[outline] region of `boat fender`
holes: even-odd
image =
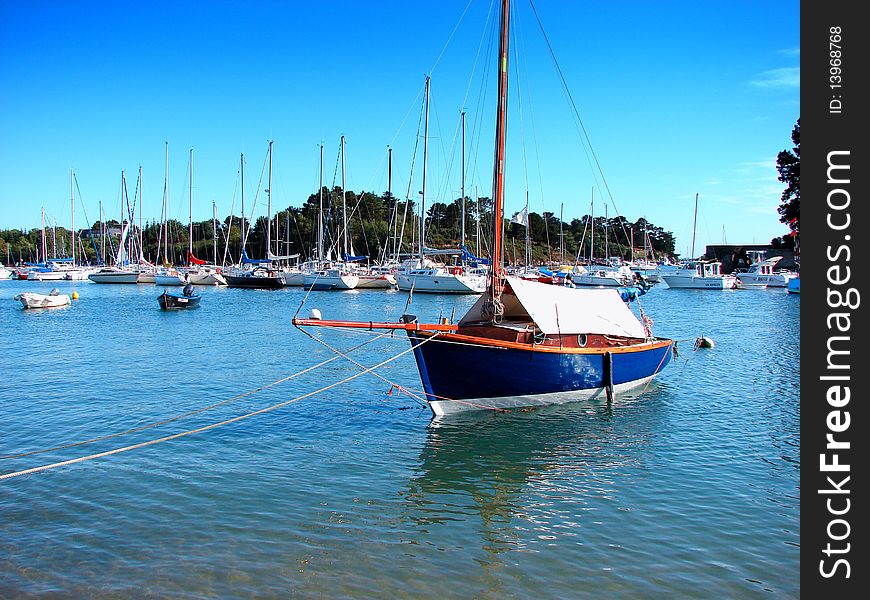
[[[715,343],[711,338],[702,336],[697,338],[695,342],[695,349],[704,348],[711,348],[715,347]]]
[[[315,308],[310,311],[309,318],[311,320],[322,320],[322,316],[320,310]]]

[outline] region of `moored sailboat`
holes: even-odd
[[[567,289],[506,276],[502,245],[509,33],[509,0],[502,0],[501,25],[498,64],[499,71],[493,190],[492,266],[486,291],[458,323],[421,324],[414,315],[404,314],[400,323],[382,323],[293,319],[293,325],[396,330],[405,330],[412,345],[428,405],[436,416],[470,410],[505,409],[567,402],[604,395],[610,399],[615,394],[647,383],[667,365],[673,353],[674,340],[653,337],[647,320],[640,321],[623,302],[616,291],[608,289]]]

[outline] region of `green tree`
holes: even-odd
[[[796,239],[800,232],[800,120],[799,118],[792,132],[793,149],[779,152],[777,159],[778,180],[787,185],[781,196],[781,203],[777,210],[780,215],[780,221],[788,225],[791,233],[781,238],[775,238],[771,243],[776,246],[794,247]]]

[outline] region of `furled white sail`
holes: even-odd
[[[617,290],[602,288],[574,289],[508,277],[505,291],[501,297],[504,307],[504,321],[532,320],[542,332],[549,335],[586,333],[643,338],[647,337],[642,324],[621,298]],[[489,297],[484,293],[460,321],[460,326],[485,320],[482,315],[483,308]]]

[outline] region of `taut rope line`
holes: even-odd
[[[0,475],[0,481],[20,476],[42,472],[51,469],[83,462],[145,447],[210,430],[255,416],[269,412],[326,391],[355,379],[385,365],[414,350],[412,347],[371,367],[337,382],[283,402],[219,422],[194,429],[155,439],[77,458],[45,465],[24,470]],[[422,343],[426,343],[437,336],[437,333]]]
[[[0,460],[18,458],[81,446],[118,437],[125,435],[142,431],[155,427],[163,425],[191,416],[205,412],[226,404],[236,401],[287,381],[323,366],[339,358],[339,355],[290,375],[257,388],[211,405],[198,409],[167,419],[112,434],[44,449],[8,455],[0,456]],[[347,350],[346,352],[352,352],[389,334],[385,333],[377,336]]]

